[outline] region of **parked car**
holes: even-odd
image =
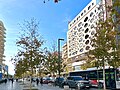
[[[62,87],[62,83],[64,80],[64,78],[62,77],[57,77],[54,82],[54,85],[57,86],[58,86]]]
[[[43,84],[47,84],[51,82],[51,81],[50,77],[44,77],[43,80]]]
[[[69,76],[69,78],[68,76],[64,82],[62,82],[62,87],[64,87],[64,85],[67,85],[71,88],[75,88],[79,90],[87,88],[89,89],[91,86],[90,82],[88,80],[84,80],[82,77],[78,76]]]
[[[90,80],[91,85],[92,87],[103,88],[103,80],[99,80],[99,82],[96,80]]]
[[[55,77],[50,77],[50,83],[54,83],[55,81]]]

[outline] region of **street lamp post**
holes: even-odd
[[[60,78],[60,72],[61,72],[60,70],[61,66],[60,68],[61,63],[61,59],[60,52],[60,41],[64,41],[64,39],[58,39],[58,73]]]

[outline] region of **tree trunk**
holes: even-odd
[[[106,90],[106,86],[105,77],[105,66],[103,64],[103,78],[104,84],[103,82],[104,90]]]

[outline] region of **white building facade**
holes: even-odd
[[[0,63],[1,65],[4,60],[3,57],[4,59],[4,52],[5,40],[5,30],[6,30],[1,20],[0,23]]]
[[[95,28],[98,21],[101,16],[101,19],[104,19],[106,16],[105,12],[105,8],[102,7],[105,5],[105,1],[103,0],[91,0],[91,1],[77,16],[69,23],[68,28],[67,37],[68,53],[68,58],[71,58],[79,56],[85,56],[82,54],[84,54],[89,51],[89,50],[94,49],[92,44],[91,41],[91,40],[94,36],[96,32]],[[73,62],[73,64],[72,64],[74,68],[80,69],[80,65],[78,65],[78,63],[80,64],[83,62],[81,61],[77,62]]]
[[[2,21],[0,21],[0,74],[3,73],[7,72],[6,71],[5,67],[4,69],[5,65],[3,61],[5,61],[4,58],[5,57],[4,54],[5,40],[5,35],[6,33],[5,32],[6,30]],[[0,75],[1,76],[0,79],[2,78],[2,75]]]

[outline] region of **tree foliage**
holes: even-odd
[[[24,21],[23,25],[20,25],[20,32],[21,30],[20,36],[16,43],[17,47],[18,45],[18,50],[19,50],[17,54],[13,59],[16,63],[16,69],[16,73],[18,72],[20,68],[17,68],[17,67],[21,67],[20,66],[25,68],[27,68],[23,70],[27,70],[26,71],[28,70],[32,72],[30,73],[33,74],[33,69],[42,62],[43,58],[42,60],[43,56],[43,52],[41,46],[43,45],[44,41],[40,34],[38,32],[38,24],[40,23],[36,22],[37,21],[33,18],[32,17],[31,21]],[[19,63],[22,62],[22,64]]]
[[[56,45],[54,44],[51,49],[52,50],[47,50],[46,53],[46,59],[45,57],[46,61],[45,64],[45,68],[47,72],[53,75],[57,74],[58,72],[59,65],[58,64],[59,62],[58,57],[58,53],[56,49]],[[66,65],[62,63],[63,61],[61,58],[60,68],[61,72],[62,72],[65,66]]]

